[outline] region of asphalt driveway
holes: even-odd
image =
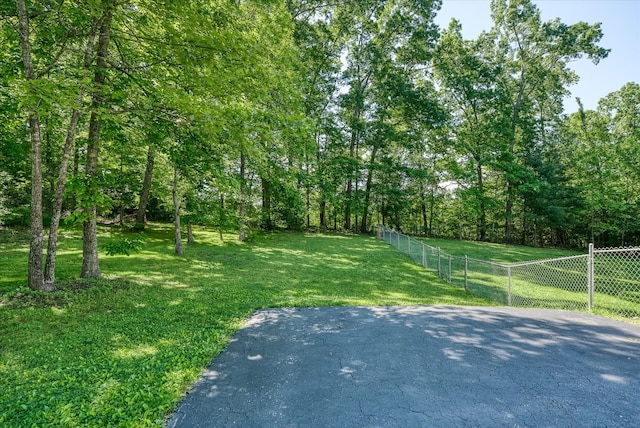
[[[213,361],[167,423],[167,427],[436,427],[640,427],[640,327],[589,314],[560,311],[493,307],[416,306],[412,307],[338,307],[258,310],[234,337],[226,350]]]

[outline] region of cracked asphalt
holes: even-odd
[[[337,307],[269,309],[257,311],[232,339],[225,352],[216,357],[167,422],[166,427],[501,427],[640,427],[640,326],[623,323],[591,314],[550,310],[489,307],[415,306],[411,307]]]

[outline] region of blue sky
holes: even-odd
[[[565,113],[577,112],[577,105],[574,100],[575,96],[580,97],[586,109],[595,109],[599,99],[612,92],[619,90],[625,83],[632,82],[640,83],[640,0],[533,0],[541,12],[542,20],[548,21],[558,17],[566,24],[573,24],[580,21],[591,23],[601,22],[604,35],[600,45],[611,50],[608,57],[595,66],[588,58],[571,63],[571,67],[580,77],[579,83],[570,87],[572,95],[565,100]],[[451,19],[455,17],[462,23],[463,37],[473,39],[484,30],[489,30],[492,25],[490,17],[490,0],[444,0],[435,22],[442,28],[446,28]]]

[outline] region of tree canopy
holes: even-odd
[[[632,81],[601,100],[597,110],[564,114],[562,101],[578,78],[570,63],[584,56],[596,63],[607,58],[608,50],[600,44],[603,34],[599,23],[544,21],[532,0],[492,0],[493,27],[473,40],[464,40],[460,23],[454,20],[442,30],[433,23],[441,4],[439,0],[380,0],[327,2],[316,0],[198,0],[186,2],[98,0],[18,0],[0,5],[0,225],[31,227],[29,287],[47,290],[55,289],[55,257],[59,222],[83,225],[84,244],[81,277],[101,275],[96,227],[101,220],[132,222],[141,230],[148,219],[176,222],[176,253],[183,254],[181,226],[195,222],[237,231],[241,240],[257,229],[312,229],[367,233],[378,223],[430,236],[555,246],[624,245],[640,243],[640,85]]]

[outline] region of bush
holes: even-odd
[[[129,256],[132,252],[136,252],[142,249],[144,244],[144,239],[139,237],[134,238],[122,238],[118,240],[110,242],[105,245],[107,255],[125,255]]]
[[[30,211],[29,207],[17,207],[7,211],[7,215],[4,219],[4,224],[9,227],[22,228],[28,228],[30,225]]]

